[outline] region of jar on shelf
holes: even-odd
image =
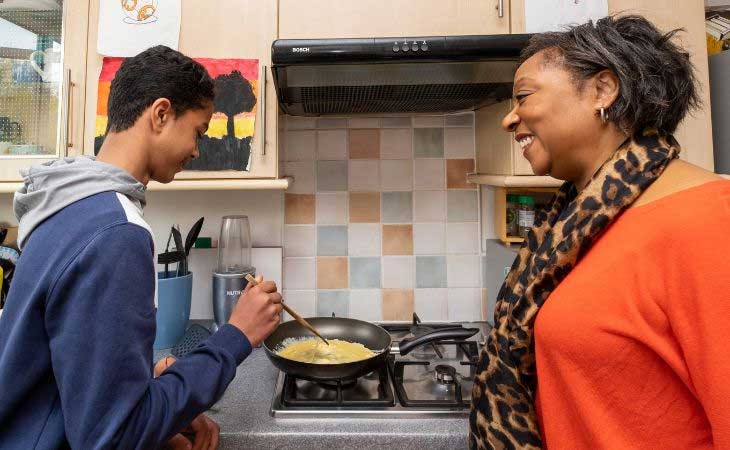
[[[518,198],[518,228],[520,237],[526,238],[529,231],[534,224],[535,212],[535,198],[529,195],[520,195]]]
[[[518,195],[514,194],[506,194],[506,234],[509,236],[517,236],[519,232],[518,221]]]

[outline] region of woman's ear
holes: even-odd
[[[599,110],[602,108],[608,109],[615,101],[618,97],[620,88],[619,81],[615,73],[607,69],[605,69],[594,76],[595,86],[595,109]]]
[[[171,102],[166,98],[159,98],[150,106],[150,117],[152,130],[158,133],[161,132],[165,124],[171,119],[173,112]]]

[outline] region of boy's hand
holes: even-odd
[[[280,317],[282,310],[281,302],[282,296],[278,293],[276,284],[271,281],[262,282],[263,277],[257,277],[258,285],[254,287],[250,282],[239,299],[236,306],[231,315],[229,323],[235,326],[245,334],[252,346],[257,347],[276,329],[280,322]]]
[[[217,448],[220,429],[217,423],[203,414],[200,414],[180,433],[172,437],[164,447],[169,450],[213,450]],[[156,363],[154,367],[154,376],[156,377],[160,375],[177,360],[173,357],[166,357]]]
[[[215,450],[218,444],[220,428],[215,422],[203,414],[201,414],[186,428],[180,433],[174,436],[168,442],[165,447],[166,450]]]

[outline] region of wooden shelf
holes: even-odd
[[[524,238],[520,237],[507,236],[507,237],[500,238],[501,241],[506,244],[515,244],[524,242]]]
[[[293,181],[293,177],[285,177],[277,179],[219,179],[175,180],[168,184],[163,184],[155,182],[150,182],[148,186],[148,191],[202,191],[207,190],[211,191],[220,190],[286,190]]]
[[[532,188],[537,188],[541,187],[552,188],[561,186],[563,181],[547,176],[521,176],[499,175],[493,175],[473,173],[467,175],[467,182],[474,184],[479,184],[499,187]]]
[[[278,179],[243,179],[239,180],[225,179],[197,180],[176,180],[168,184],[163,184],[155,182],[150,182],[148,186],[148,191],[189,191],[206,190],[210,191],[221,190],[286,190],[294,180],[291,176]],[[0,182],[0,193],[13,193],[22,186],[22,182]]]
[[[507,203],[506,198],[508,194],[536,194],[541,196],[550,195],[557,191],[557,186],[549,187],[540,186],[538,187],[524,187],[496,186],[494,193],[495,197],[494,210],[495,230],[498,237],[501,242],[508,245],[513,244],[520,244],[524,242],[524,238],[517,236],[512,236],[507,234],[506,217],[507,217],[506,210]],[[550,178],[548,177],[538,177],[541,178]],[[539,178],[537,177],[528,177],[531,178]]]

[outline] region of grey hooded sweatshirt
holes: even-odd
[[[53,449],[62,448],[97,449],[115,448],[146,449],[158,448],[218,400],[235,375],[237,366],[252,350],[246,336],[232,324],[225,324],[209,339],[165,371],[159,378],[152,378],[153,346],[156,330],[154,246],[150,229],[141,217],[145,188],[130,175],[117,167],[80,156],[32,168],[24,174],[25,185],[15,196],[15,211],[20,221],[21,253],[0,322],[0,449]]]

